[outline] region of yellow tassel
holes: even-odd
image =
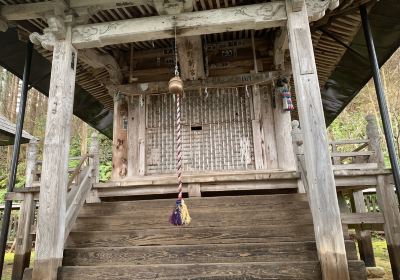
[[[187,225],[191,222],[191,218],[186,204],[185,203],[183,199],[181,201],[181,217],[182,225]]]

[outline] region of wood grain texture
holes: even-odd
[[[275,209],[294,209],[290,207],[308,209],[308,203],[306,194],[279,194],[277,195],[272,195],[254,196],[256,195],[242,196],[210,197],[199,199],[185,199],[185,201],[189,206],[197,211],[201,211],[203,209],[212,213],[213,209],[210,205],[218,205],[218,209],[221,211],[229,211],[246,207],[254,207],[248,209],[254,209],[258,207],[260,210]],[[85,205],[80,212],[80,216],[91,216],[114,215],[129,214],[142,211],[151,203],[152,211],[162,210],[171,207],[171,199],[160,199],[158,200],[126,201],[93,203]]]
[[[305,163],[307,172],[308,194],[315,228],[317,247],[323,275],[322,279],[326,280],[349,279],[348,267],[341,222],[331,158],[329,153],[327,135],[321,97],[312,44],[307,12],[303,4],[303,10],[293,13],[291,0],[286,0],[286,8],[288,16],[287,24],[289,35],[289,46],[299,114],[304,140]]]
[[[57,266],[63,255],[66,211],[66,200],[68,177],[68,163],[70,136],[70,131],[72,116],[77,58],[77,52],[71,44],[71,28],[68,26],[65,40],[61,41],[56,41],[54,46],[49,95],[44,146],[40,194],[41,207],[39,207],[38,222],[38,227],[36,239],[36,244],[35,269],[33,273],[33,279],[42,280],[55,280]],[[44,275],[42,271],[48,271]]]
[[[232,244],[215,244],[159,246],[146,246],[126,247],[86,248],[66,249],[64,253],[63,266],[77,266],[126,265],[162,264],[219,263],[271,262],[315,261],[318,261],[317,252],[315,242],[284,242],[280,243],[270,243],[244,244],[240,243]],[[346,245],[349,247],[349,260],[356,260],[358,259],[355,249],[355,243],[349,240]]]
[[[128,114],[128,109],[127,98],[123,95],[116,94],[114,97],[114,109],[113,132],[113,139],[112,166],[112,170],[111,179],[114,180],[121,179],[127,176],[127,171],[128,164],[127,155],[127,134]]]
[[[294,213],[290,212],[272,213],[267,214],[259,213],[234,211],[226,212],[219,212],[207,214],[197,213],[194,208],[190,208],[190,213],[193,221],[191,223],[188,227],[206,227],[225,226],[242,223],[246,220],[246,223],[256,223],[260,225],[267,225],[281,223],[283,224],[300,222],[305,223],[312,223],[311,212],[304,210],[298,210]],[[151,227],[156,228],[165,228],[170,227],[169,221],[170,210],[166,210],[160,215],[149,214],[143,213],[141,219],[133,219],[129,216],[80,217],[78,218],[73,229],[76,231],[117,230],[122,230],[143,229]]]
[[[270,263],[255,263],[233,264],[211,264],[167,265],[120,266],[113,266],[112,269],[108,266],[92,267],[64,267],[60,269],[59,280],[84,279],[88,280],[97,279],[120,280],[144,279],[181,280],[261,280],[284,279],[321,280],[321,274],[319,262],[296,262],[276,263],[272,262]],[[351,275],[351,280],[366,280],[366,274],[363,270],[363,263],[359,261],[351,261],[349,266]]]
[[[205,228],[179,228],[149,229],[125,231],[99,231],[83,232],[81,231],[71,232],[66,245],[67,248],[107,247],[141,246],[160,245],[184,245],[207,244],[257,243],[274,242],[314,241],[314,233],[312,225],[303,224],[301,225],[272,225],[260,226],[256,225],[236,226]]]

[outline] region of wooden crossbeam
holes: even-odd
[[[105,54],[101,54],[93,49],[81,50],[79,54],[79,59],[90,66],[96,69],[105,68],[109,74],[111,82],[114,84],[119,84],[122,82],[123,76],[119,65],[113,56]]]
[[[235,31],[249,29],[254,29],[256,30],[275,27],[284,25],[286,21],[286,12],[284,2],[271,2],[269,3],[259,4],[228,8],[205,11],[183,13],[176,15],[167,15],[154,17],[138,18],[126,20],[77,26],[73,28],[73,43],[76,48],[91,48],[114,44],[170,38],[174,36],[174,29],[176,25],[178,36],[191,36],[214,33],[220,33],[228,31]]]
[[[219,87],[217,88],[229,87],[242,86],[247,84],[251,85],[252,84],[265,83],[277,79],[281,75],[287,75],[290,73],[282,73],[277,71],[275,72],[269,72],[253,74],[248,74],[238,75],[219,77],[210,77],[202,81],[198,80],[184,82],[184,86],[185,90],[196,89],[201,87],[204,88],[212,88]],[[112,85],[108,86],[109,92],[119,92],[125,95],[129,95],[152,94],[163,93],[168,92],[168,81],[160,81],[162,82],[141,83],[118,85]]]

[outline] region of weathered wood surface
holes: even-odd
[[[356,233],[360,257],[365,263],[367,267],[375,267],[376,265],[371,236],[371,231],[364,230],[360,229],[356,229]],[[361,191],[355,191],[352,195],[353,208],[354,212],[362,213],[366,213],[368,212],[365,204],[363,192]]]
[[[385,223],[384,226],[385,236],[387,244],[392,271],[394,279],[400,279],[400,215],[398,202],[395,193],[392,188],[388,183],[387,179],[383,176],[378,176],[378,184],[376,189],[379,206],[384,218]]]
[[[79,55],[79,59],[83,61],[86,64],[96,69],[105,68],[109,75],[109,80],[106,80],[103,82],[108,83],[117,84],[121,84],[123,77],[120,66],[114,57],[108,54],[100,53],[93,49],[88,49],[86,50],[82,50]]]
[[[279,277],[283,279],[321,280],[321,272],[319,262],[289,262],[285,263],[256,263],[234,264],[204,264],[160,265],[126,266],[114,266],[111,270],[109,266],[95,267],[61,267],[59,280],[82,279],[90,280],[99,279],[127,280],[132,279],[132,275],[136,275],[134,279],[152,279],[159,278],[159,275],[166,275],[162,278],[167,280],[178,279],[203,280],[228,280],[251,279],[257,280],[266,279],[275,279]],[[366,273],[363,269],[363,262],[357,261],[349,261],[351,280],[366,280]]]
[[[143,93],[140,97],[130,97],[128,105],[128,132],[127,142],[128,171],[127,176],[133,176],[144,175],[146,170],[146,108],[147,104],[146,97]]]
[[[210,227],[217,226],[226,226],[234,224],[244,220],[248,223],[256,223],[260,225],[267,225],[278,222],[278,221],[285,224],[290,223],[294,223],[300,220],[305,224],[308,223],[312,223],[312,217],[308,210],[297,210],[296,213],[282,212],[278,214],[268,214],[247,212],[243,213],[236,211],[224,212],[220,212],[212,214],[204,213],[199,213],[192,208],[190,213],[193,221],[188,227],[193,227],[206,226]],[[170,227],[168,220],[170,215],[169,211],[165,211],[162,215],[155,216],[150,214],[142,213],[142,218],[134,220],[129,216],[121,216],[117,217],[113,216],[93,217],[78,217],[78,218],[73,228],[74,231],[87,231],[110,230],[121,230],[144,229],[152,226],[154,227],[163,228]],[[212,222],[210,225],[210,218]]]
[[[263,138],[261,124],[262,126],[261,97],[260,88],[257,84],[252,87],[253,97],[252,101],[253,105],[253,112],[254,112],[252,121],[253,143],[254,148],[255,166],[256,170],[264,169],[264,160],[265,152],[263,151],[262,140]]]
[[[323,275],[322,279],[326,280],[349,279],[348,267],[341,223],[334,176],[329,149],[320,91],[312,44],[307,12],[303,4],[303,10],[296,12],[292,11],[292,1],[286,0],[286,7],[288,19],[287,24],[292,68],[297,100],[298,109],[304,140],[305,163],[307,172],[308,194],[315,228],[317,247]]]
[[[360,225],[362,229],[364,226],[368,227],[368,225],[378,225],[382,226],[384,223],[384,219],[382,213],[342,213],[341,216],[342,223],[350,225]]]
[[[249,29],[262,29],[280,26],[284,25],[286,20],[285,6],[283,2],[271,2],[273,3],[256,4],[238,8],[239,7],[183,13],[176,15],[165,15],[154,17],[140,18],[104,23],[91,24],[76,26],[73,30],[73,44],[78,48],[91,48],[105,46],[110,44],[134,42],[170,38],[174,36],[174,26],[178,31],[178,36],[193,36],[205,34],[225,32],[228,28],[231,31]],[[87,30],[91,30],[90,34]]]
[[[379,175],[377,178],[377,185],[376,192],[380,211],[382,212],[385,221],[384,228],[386,241],[387,241],[389,256],[391,264],[393,277],[395,279],[400,279],[400,216],[398,200],[392,186],[390,185],[388,176]],[[375,156],[374,161],[377,162],[380,168],[384,168],[384,158],[382,149],[380,145],[380,138],[378,130],[378,126],[375,118],[372,114],[366,117],[367,123],[367,135],[370,140],[369,149],[375,152]]]
[[[63,266],[90,266],[113,265],[143,265],[151,263],[154,264],[209,263],[212,255],[212,261],[215,263],[234,263],[257,262],[275,262],[314,261],[318,261],[316,246],[315,242],[281,242],[283,243],[231,244],[185,245],[177,246],[146,246],[109,248],[86,248],[66,249],[64,253]],[[348,254],[348,260],[358,260],[355,248],[355,243],[347,240]]]
[[[291,116],[290,112],[283,110],[283,104],[281,94],[276,92],[275,97],[275,101],[276,107],[273,109],[274,119],[276,144],[278,161],[278,167],[282,169],[289,170],[296,170],[296,165],[295,156],[293,150],[292,138],[291,133],[292,129],[291,124]]]
[[[84,203],[89,192],[92,187],[92,182],[91,178],[93,170],[93,166],[89,166],[89,167],[85,169],[82,180],[79,186],[74,187],[78,190],[75,192],[70,192],[67,197],[67,203],[65,223],[65,240],[67,239],[73,225],[75,221],[79,214],[81,208]]]
[[[112,166],[112,170],[111,179],[114,180],[125,178],[127,174],[128,165],[127,152],[128,138],[127,140],[128,118],[128,107],[127,100],[125,96],[120,94],[115,94],[114,99],[114,109],[113,132],[113,141]]]
[[[36,237],[36,244],[35,267],[33,274],[33,279],[38,280],[53,280],[57,279],[57,268],[61,265],[61,261],[63,256],[66,210],[66,201],[68,177],[68,160],[73,103],[77,60],[77,52],[71,44],[71,28],[67,26],[65,40],[56,41],[54,46],[50,84],[45,138],[44,143],[43,161],[41,181],[41,188],[40,197],[41,205],[38,216],[38,229]]]
[[[264,226],[250,225],[207,228],[181,228],[149,229],[125,231],[93,231],[89,232],[75,231],[71,231],[65,247],[69,248],[104,247],[148,246],[153,245],[180,245],[221,244],[244,243],[286,242],[292,242],[311,241],[315,240],[314,233],[312,225],[298,225],[268,225]]]
[[[262,93],[261,104],[261,112],[262,126],[263,136],[264,140],[263,145],[265,156],[264,155],[265,160],[264,165],[266,169],[273,169],[278,168],[278,162],[277,147],[275,135],[275,129],[273,109],[272,94],[269,90],[264,89]]]
[[[225,87],[233,87],[242,85],[245,83],[265,83],[273,80],[274,79],[278,78],[280,74],[277,72],[267,72],[263,73],[258,73],[235,75],[229,75],[221,77],[209,77],[203,80],[198,80],[186,81],[184,84],[184,90],[198,89],[200,87],[208,87],[212,88]],[[159,81],[157,82],[141,83],[137,83],[116,85],[112,85],[108,86],[109,89],[115,91],[119,91],[128,96],[132,96],[139,95],[144,93],[148,95],[151,94],[157,94],[165,92],[168,92],[168,81]]]
[[[164,210],[170,206],[170,199],[160,200],[113,202],[106,202],[84,205],[82,216],[68,239],[64,257],[64,265],[59,274],[60,279],[146,279],[150,277],[164,279],[322,279],[318,258],[311,216],[306,194],[283,194],[277,195],[190,198],[186,199],[193,219],[191,225],[184,227],[172,227],[167,223],[168,213]],[[353,261],[357,259],[354,242],[347,241],[348,254],[352,268],[354,263],[353,279],[365,279],[365,269],[362,263]],[[145,207],[153,209],[149,214],[142,211]],[[177,273],[178,267],[185,270]]]
[[[178,57],[180,68],[180,76],[184,81],[189,80],[200,80],[206,78],[204,66],[203,49],[202,41],[201,36],[192,36],[186,37],[177,38]]]
[[[31,227],[34,221],[34,213],[36,209],[36,203],[34,200],[34,193],[26,193],[20,205],[20,212],[18,222],[18,226],[16,234],[15,251],[12,273],[12,280],[18,280],[22,279],[25,268],[29,267],[32,248],[32,237],[30,233]],[[25,187],[28,188],[32,187],[32,184],[35,179],[35,175],[33,173],[36,167],[37,153],[37,140],[33,138],[30,142],[27,149],[26,162],[25,183]]]

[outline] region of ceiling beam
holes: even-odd
[[[184,90],[192,90],[200,88],[216,88],[233,87],[249,85],[269,82],[282,76],[282,75],[286,76],[291,73],[284,73],[280,71],[275,71],[273,72],[257,73],[216,77],[208,77],[207,79],[203,80],[188,81],[184,83]],[[112,85],[108,86],[109,92],[119,92],[125,95],[155,94],[168,92],[168,81],[160,81],[162,82],[139,83],[120,85]]]
[[[191,36],[214,33],[221,33],[227,31],[235,31],[247,29],[259,29],[270,28],[285,25],[286,17],[285,2],[271,2],[269,3],[259,4],[228,8],[204,11],[183,13],[176,15],[167,15],[154,17],[138,18],[126,20],[77,26],[73,28],[73,43],[76,48],[86,48],[101,47],[106,45],[160,39],[170,38],[174,36],[174,28],[176,24],[178,36]]]
[[[50,1],[33,3],[6,5],[0,5],[0,16],[9,21],[34,19],[39,18],[45,18],[46,15],[51,14],[56,10],[57,14],[62,13],[67,9],[74,10],[79,14],[83,9],[98,10],[105,10],[132,6],[149,5],[153,5],[153,0],[129,0],[125,1],[119,0],[70,0],[68,7],[63,1],[55,0]]]
[[[85,63],[90,66],[96,69],[105,68],[109,74],[111,83],[114,84],[118,84],[122,83],[123,76],[119,65],[113,56],[106,54],[102,54],[95,50],[91,49],[87,49],[79,52],[78,58]]]
[[[286,28],[282,27],[279,31],[276,32],[274,44],[274,64],[277,70],[284,70],[285,68],[284,61],[285,63],[285,52],[288,48],[288,33]]]

